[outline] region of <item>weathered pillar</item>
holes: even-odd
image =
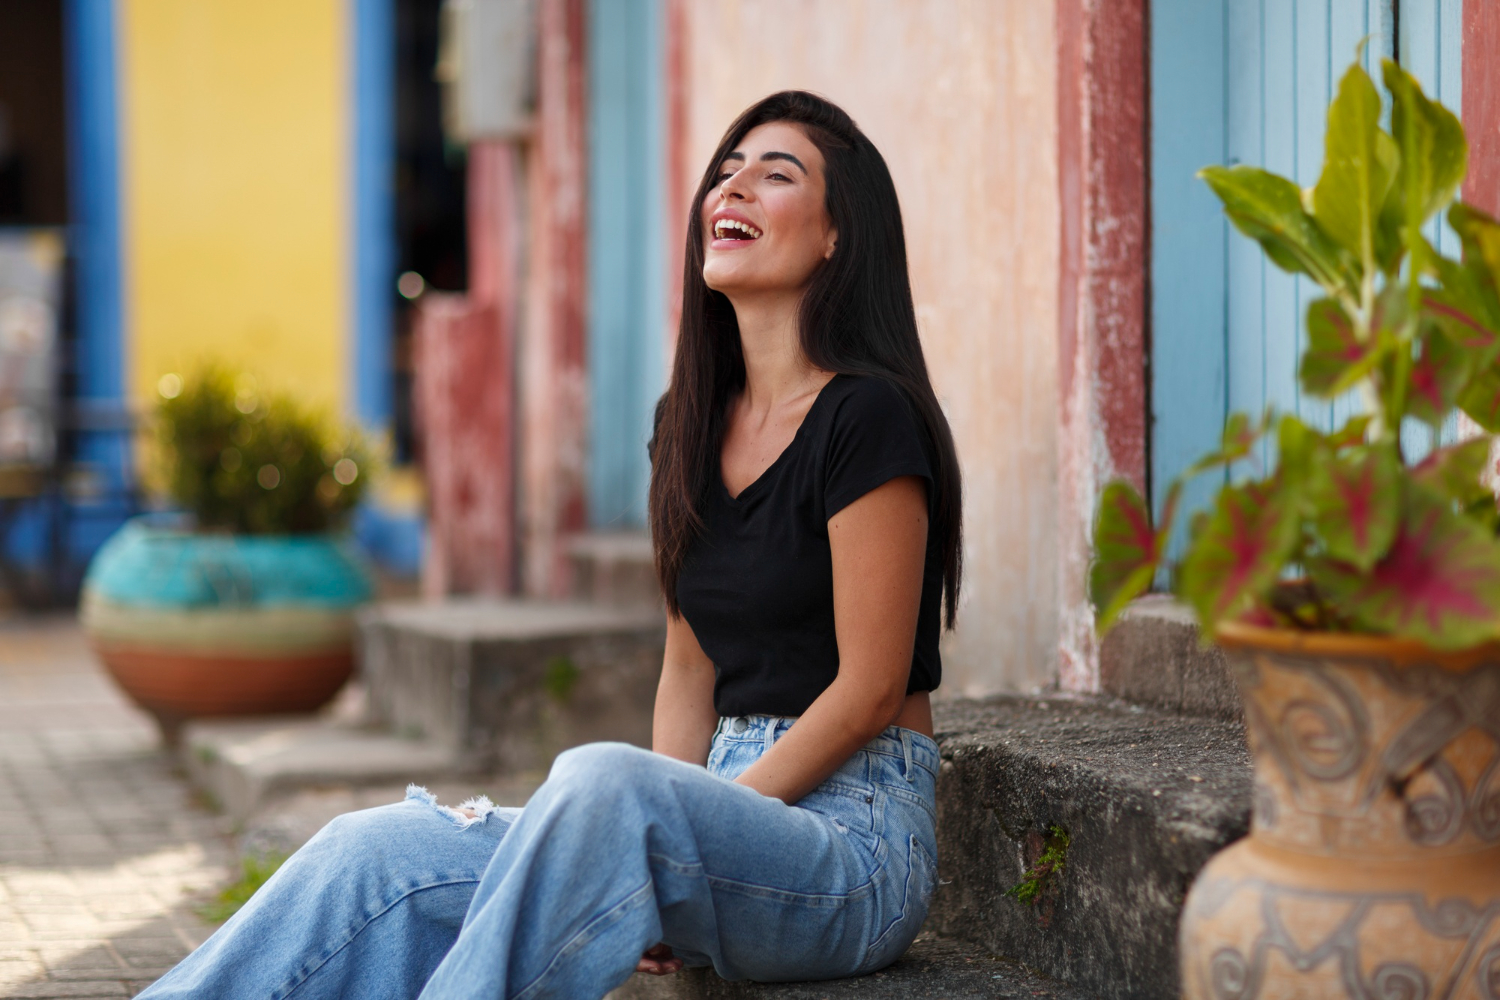
[[[430,294],[422,298],[415,332],[417,413],[429,499],[428,548],[422,568],[422,593],[434,598],[456,593],[510,593],[515,588],[514,350],[517,313],[519,217],[518,152],[514,143],[496,140],[471,143],[468,155],[467,200],[469,255],[469,292],[465,295]]]
[[[1500,215],[1500,73],[1495,66],[1495,54],[1500,51],[1500,3],[1471,0],[1463,9],[1462,116],[1470,146],[1469,170],[1463,189],[1463,198],[1493,215]]]
[[[1094,502],[1108,479],[1121,475],[1142,488],[1146,486],[1147,401],[1148,65],[1147,0],[1057,0],[1060,219],[1059,402],[1059,589],[1060,612],[1059,683],[1064,690],[1096,691],[1099,681],[1093,614],[1086,593]]]
[[[540,0],[538,11],[538,98],[534,137],[527,150],[528,234],[526,314],[521,333],[520,358],[521,462],[520,506],[522,588],[527,594],[545,597],[563,597],[569,586],[565,537],[586,525],[585,474],[587,413],[585,351],[586,256],[585,43],[585,0]]]

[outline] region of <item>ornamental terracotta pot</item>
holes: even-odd
[[[257,536],[200,533],[145,518],[130,522],[106,542],[90,563],[81,598],[80,621],[97,655],[126,694],[156,719],[168,746],[176,745],[182,724],[190,718],[310,712],[331,700],[353,671],[353,614],[372,594],[371,578],[362,560],[345,541],[329,535]]]
[[[1293,632],[1232,623],[1218,632],[1243,698],[1255,776],[1252,833],[1209,861],[1188,895],[1179,936],[1184,997],[1194,1000],[1253,1000],[1257,998],[1355,998],[1369,1000],[1500,1000],[1500,644],[1442,653],[1415,642],[1377,637]]]

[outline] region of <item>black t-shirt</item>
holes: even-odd
[[[925,427],[901,390],[880,378],[839,375],[822,388],[791,443],[757,480],[731,498],[716,464],[704,513],[705,529],[686,556],[676,589],[681,610],[715,669],[714,706],[721,717],[760,714],[798,717],[826,689],[839,671],[827,520],[853,501],[895,477],[914,475],[926,478],[931,495],[935,464]],[[936,689],[940,679],[939,639],[942,566],[935,527],[930,524],[922,593],[908,693]]]

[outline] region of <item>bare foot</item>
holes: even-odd
[[[680,971],[683,967],[683,961],[674,955],[670,947],[664,944],[659,944],[645,951],[637,966],[637,971],[660,976],[671,974]]]

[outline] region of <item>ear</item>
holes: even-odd
[[[838,236],[837,230],[832,228],[828,231],[827,238],[827,243],[824,256],[826,260],[831,258],[835,251],[837,246]]]

